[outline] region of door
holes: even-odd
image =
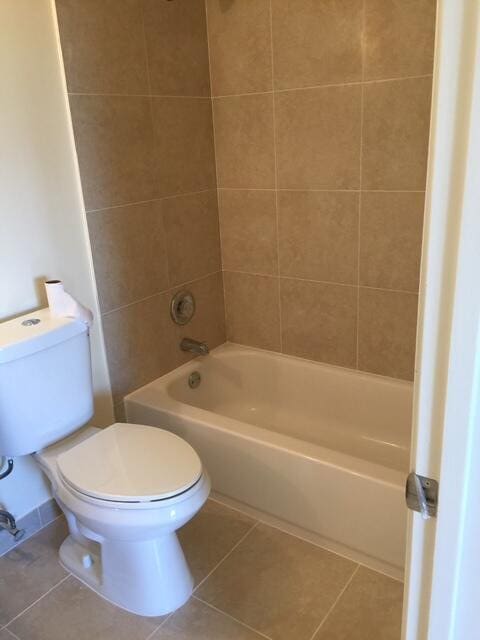
[[[440,487],[437,519],[424,520],[417,512],[409,512],[406,575],[402,640],[480,640],[480,626],[478,622],[480,558],[480,424],[480,3],[476,0],[439,0],[432,107],[432,119],[420,299],[414,407],[414,428],[411,468],[421,475],[438,479]]]

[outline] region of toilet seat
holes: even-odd
[[[187,491],[196,484],[202,475],[202,466],[199,457],[191,446],[173,433],[154,427],[142,425],[117,423],[86,439],[58,455],[56,462],[57,471],[65,484],[81,494],[99,501],[131,504],[135,503],[156,502],[175,497]]]

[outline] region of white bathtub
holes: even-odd
[[[207,356],[196,359],[127,396],[125,403],[128,421],[167,428],[181,436],[194,446],[210,474],[214,490],[228,498],[308,532],[308,537],[340,553],[396,576],[401,573],[404,561],[406,510],[403,493],[409,458],[412,384],[226,343]],[[201,383],[195,390],[188,386],[189,375],[195,371],[201,373]]]

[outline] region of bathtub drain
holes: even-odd
[[[197,388],[200,384],[201,380],[201,375],[198,371],[194,371],[189,375],[188,382],[189,387],[193,389]]]

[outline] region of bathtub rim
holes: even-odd
[[[289,452],[314,462],[318,461],[330,467],[340,467],[354,474],[369,477],[395,487],[403,487],[408,471],[402,471],[357,457],[304,440],[232,418],[175,399],[168,392],[168,384],[187,375],[196,369],[195,364],[201,361],[202,356],[198,356],[123,397],[128,421],[128,407],[130,403],[138,404],[159,411],[168,416],[184,418],[196,424],[246,439],[252,442],[261,442],[280,450]],[[211,354],[220,355],[225,352],[233,354],[237,351],[245,353],[258,351],[284,359],[294,358],[302,363],[306,362],[327,370],[333,367],[340,370],[348,375],[385,380],[382,376],[308,360],[288,355],[227,342],[212,350]],[[414,384],[407,381],[388,378],[386,380],[411,388]],[[168,429],[168,424],[163,427]]]

